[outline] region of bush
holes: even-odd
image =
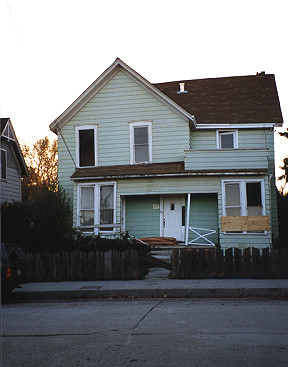
[[[72,219],[72,214],[70,206],[63,192],[60,191],[56,192],[50,191],[47,187],[43,186],[43,188],[35,195],[31,201],[23,202],[2,203],[1,208],[2,217],[1,224],[2,242],[16,243],[24,247],[28,250],[33,252],[44,251],[54,251],[68,249],[72,245],[71,240],[73,238]]]

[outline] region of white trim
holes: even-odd
[[[225,180],[221,180],[222,194],[222,212],[223,216],[226,216],[226,195],[225,184],[228,183],[239,183],[240,193],[240,216],[248,216],[247,209],[247,201],[246,184],[255,182],[255,183],[259,182],[261,185],[261,192],[262,216],[266,215],[265,192],[265,180],[263,179],[229,179]],[[239,234],[246,234],[248,233],[244,231],[245,232],[239,232]],[[268,232],[264,230],[265,234]],[[250,231],[248,234],[251,234]],[[226,232],[222,233],[226,234]],[[234,233],[232,234],[236,234],[238,233]]]
[[[94,152],[95,156],[94,157],[94,161],[95,165],[90,167],[94,167],[98,166],[98,153],[97,134],[97,125],[81,125],[75,127],[75,136],[76,142],[75,147],[76,153],[75,151],[76,157],[76,167],[79,168],[81,167],[79,157],[80,159],[79,152],[79,131],[82,130],[94,130]],[[85,168],[88,168],[88,166],[85,166]]]
[[[77,214],[76,212],[77,218],[76,223],[77,227],[81,227],[80,220],[80,214],[79,216],[80,208],[80,198],[81,188],[84,187],[93,187],[94,189],[94,223],[95,225],[100,226],[100,187],[103,186],[114,186],[113,201],[114,208],[113,215],[113,224],[116,223],[117,214],[116,213],[117,207],[116,209],[117,201],[116,202],[117,194],[117,183],[115,182],[98,182],[96,183],[84,183],[78,184],[77,189]],[[113,231],[99,231],[99,230],[98,226],[93,229],[95,234],[99,234],[99,232],[103,234],[111,234],[115,233],[116,227],[113,228]],[[91,232],[86,232],[83,230],[84,233],[93,233]],[[113,226],[111,222],[111,227]]]
[[[163,237],[164,235],[164,196],[162,195],[160,195],[160,228],[159,226],[160,230],[160,237]]]
[[[216,130],[216,143],[217,149],[238,149],[238,130],[227,129],[223,129],[221,130]],[[222,148],[221,145],[221,135],[224,134],[233,134],[233,148]]]
[[[282,124],[276,123],[258,123],[248,124],[250,123],[244,124],[232,124],[226,123],[228,124],[198,124],[196,125],[196,129],[244,129],[260,129],[273,128],[276,126],[282,126]]]
[[[136,121],[138,122],[133,122],[129,123],[130,135],[130,164],[131,164],[152,163],[152,122],[150,121]],[[148,129],[148,162],[135,162],[134,138],[134,128],[137,127],[147,127]]]

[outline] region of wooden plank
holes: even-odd
[[[280,254],[278,249],[276,249],[272,248],[271,251],[270,260],[271,258],[271,276],[274,278],[279,278],[280,276]]]
[[[104,268],[104,252],[102,251],[96,251],[96,278],[97,280],[101,280],[105,279]]]
[[[130,256],[130,269],[129,274],[130,272],[129,278],[132,279],[138,279],[139,270],[138,263],[138,253],[135,249],[129,248]]]
[[[266,278],[270,278],[271,276],[271,263],[270,252],[270,248],[268,247],[263,249],[262,250],[261,258],[263,273],[263,277]]]
[[[36,281],[35,280],[35,255],[30,253],[27,253],[25,254],[27,259],[28,265],[28,277],[27,281],[30,282]]]
[[[113,250],[112,253],[112,277],[114,280],[118,280],[121,279],[122,275],[121,252],[116,250]]]
[[[226,217],[221,217],[221,228],[223,232],[239,232],[246,231],[247,229],[247,217],[243,216],[224,216]]]
[[[53,256],[51,253],[45,252],[43,254],[42,252],[43,270],[43,280],[49,282],[49,281],[53,281]]]
[[[96,278],[96,252],[92,250],[87,253],[87,262],[86,279],[89,280],[95,280]]]
[[[225,273],[225,268],[224,261],[223,250],[219,248],[217,248],[216,250],[215,248],[216,256],[216,274],[217,278],[223,278]]]
[[[265,231],[269,230],[269,216],[248,216],[247,219],[247,231]]]
[[[228,278],[233,278],[233,248],[230,248],[225,250],[225,276]]]
[[[174,249],[172,250],[171,261],[171,277],[173,278],[177,278],[179,275],[179,249]]]
[[[280,250],[280,272],[281,278],[288,278],[288,248],[284,248]]]
[[[69,253],[65,252],[61,252],[61,280],[64,281],[68,281],[69,279]]]
[[[248,248],[243,249],[243,277],[249,278],[251,275],[251,258],[250,247]]]
[[[242,253],[241,249],[237,248],[234,248],[234,258],[233,271],[233,275],[236,277],[240,277],[242,273]]]
[[[269,230],[269,216],[227,216],[225,217],[221,217],[221,228],[223,232],[233,232],[254,231],[264,231]]]
[[[256,248],[252,247],[251,262],[251,274],[250,272],[251,277],[256,278],[261,278],[262,276],[262,269],[260,255],[260,250]]]
[[[78,256],[79,252],[77,251],[75,251],[70,254],[70,262],[69,269],[70,277],[69,275],[70,280],[79,280],[79,263]]]
[[[104,276],[105,280],[111,280],[112,278],[112,250],[109,250],[104,252]]]
[[[79,251],[78,258],[79,276],[79,280],[86,280],[86,275],[87,263],[86,256],[87,256],[86,252],[82,251]]]
[[[216,276],[217,267],[216,266],[216,253],[215,249],[207,249],[206,252],[206,277],[209,278],[215,278]]]
[[[62,274],[61,273],[61,256],[60,252],[55,252],[57,253],[53,253],[51,257],[52,257],[52,277],[53,281],[61,281]]]

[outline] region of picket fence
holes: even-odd
[[[260,250],[256,248],[247,248],[242,250],[237,248],[230,248],[225,250],[219,249],[199,249],[173,249],[171,260],[171,266],[172,270],[171,275],[172,278],[259,278],[288,278],[288,247],[280,250],[267,248]]]
[[[29,265],[29,282],[54,281],[66,281],[89,280],[119,280],[138,279],[139,275],[138,252],[132,248],[128,248],[124,251],[110,250],[105,252],[101,251],[91,251],[87,252],[79,251],[75,251],[71,253],[65,252],[26,254]]]

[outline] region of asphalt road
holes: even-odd
[[[215,367],[219,366],[288,367],[288,300],[246,299],[152,299],[104,300],[69,302],[54,302],[7,304],[2,307],[2,367],[14,366],[42,367],[131,366],[191,366],[200,367],[204,366]]]

